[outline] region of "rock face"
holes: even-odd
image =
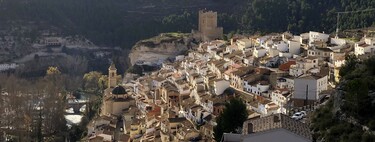
[[[133,47],[129,55],[130,61],[132,66],[135,64],[158,65],[159,65],[165,60],[169,58],[172,58],[178,55],[182,54],[186,52],[190,46],[192,39],[190,34],[172,33],[164,33],[157,36],[156,36],[152,38],[140,41],[134,46]]]

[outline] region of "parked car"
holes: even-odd
[[[300,111],[302,112],[298,112],[294,114],[291,118],[296,120],[300,120],[301,119],[305,116],[306,116],[306,112],[304,111]]]

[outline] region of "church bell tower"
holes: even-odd
[[[111,64],[108,70],[109,70],[108,79],[108,88],[115,88],[117,84],[117,80],[116,78],[117,74],[117,70],[114,63],[111,63]]]

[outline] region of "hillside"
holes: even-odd
[[[348,56],[346,59],[346,65],[340,69],[340,74],[342,77],[341,82],[338,86],[329,103],[315,112],[313,116],[311,129],[314,133],[314,138],[319,141],[323,140],[330,142],[338,141],[359,142],[371,142],[375,140],[374,133],[375,135],[375,114],[373,110],[375,109],[375,97],[374,93],[375,85],[374,78],[375,80],[375,57],[362,61],[353,56]]]
[[[141,63],[151,65],[159,65],[165,60],[169,58],[173,58],[177,55],[185,53],[189,48],[190,48],[192,39],[189,34],[175,33],[164,33],[157,36],[153,37],[149,39],[139,41],[136,44],[132,49],[129,55],[129,60],[130,58],[131,65],[133,65],[137,63],[139,64]]]
[[[317,31],[334,32],[336,27],[336,12],[341,11],[352,11],[375,8],[375,1],[371,0],[313,0],[235,0],[231,1],[221,0],[184,0],[180,1],[168,0],[107,0],[105,1],[97,0],[3,0],[0,3],[0,25],[8,25],[16,23],[24,24],[33,23],[40,25],[36,30],[43,30],[46,26],[42,25],[49,25],[58,29],[63,33],[68,35],[77,34],[84,36],[98,45],[113,46],[120,46],[126,48],[131,48],[137,41],[155,36],[164,32],[174,32],[179,31],[188,33],[192,29],[197,27],[197,10],[204,9],[219,11],[219,25],[224,26],[225,33],[234,32],[259,33],[280,32],[288,30],[294,33],[298,33],[313,29]],[[375,20],[374,11],[340,14],[340,21],[339,25],[342,30],[346,29],[361,28],[373,25]]]

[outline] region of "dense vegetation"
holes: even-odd
[[[15,141],[63,141],[67,139],[71,141],[78,141],[87,135],[87,127],[88,122],[98,115],[99,109],[101,105],[103,91],[107,86],[107,76],[97,71],[90,72],[80,76],[72,74],[68,74],[69,71],[55,67],[48,67],[47,71],[45,70],[42,77],[36,77],[27,80],[16,76],[14,74],[10,75],[2,73],[0,75],[0,92],[2,93],[0,96],[0,110],[4,114],[0,116],[0,134],[0,140],[4,140],[4,131],[8,135],[13,136]],[[67,123],[64,117],[67,106],[67,98],[70,94],[79,99],[82,95],[90,100],[86,105],[86,111],[81,113],[83,116],[79,125],[72,125],[70,128],[66,127]],[[121,80],[121,75],[119,75],[118,84]],[[6,91],[9,95],[3,95]]]
[[[315,1],[307,0],[252,0],[248,7],[245,9],[245,13],[241,20],[243,24],[244,22],[252,26],[242,27],[245,31],[254,32],[254,31],[269,32],[278,32],[288,30],[294,32],[304,32],[310,30],[332,32],[335,30],[337,17],[336,12],[345,11],[361,10],[375,7],[375,2],[371,0],[313,0]],[[370,26],[372,25],[375,18],[375,11],[365,12],[346,14],[340,15],[340,26],[342,29],[359,28]]]
[[[374,133],[375,129],[375,111],[371,111],[375,109],[375,98],[374,94],[375,82],[375,57],[365,60],[359,60],[353,55],[346,56],[346,64],[340,71],[340,75],[342,75],[341,83],[338,92],[338,96],[325,106],[316,112],[312,120],[313,124],[311,129],[315,132],[314,137],[319,140],[322,139],[329,141],[367,142],[374,141],[375,137]],[[342,96],[342,100],[338,99]]]
[[[63,99],[67,92],[64,91],[64,84],[70,81],[62,75],[58,69],[54,67],[50,67],[46,72],[45,76],[33,81],[24,80],[13,76],[7,76],[3,74],[0,74],[1,81],[0,84],[0,89],[2,93],[7,92],[7,95],[1,94],[0,99],[1,103],[0,108],[3,114],[0,118],[2,120],[0,123],[0,131],[3,135],[3,130],[8,134],[16,136],[16,141],[63,141],[67,130],[66,123],[64,116],[65,104],[65,100]],[[2,135],[0,139],[3,140]],[[3,129],[8,128],[10,129]]]
[[[226,33],[239,31],[247,33],[261,32],[262,33],[290,31],[296,33],[305,32],[311,30],[330,32],[334,31],[336,27],[336,12],[343,11],[354,11],[375,8],[375,1],[371,0],[263,0],[184,0],[180,1],[168,0],[108,0],[104,1],[98,0],[4,0],[0,2],[0,24],[8,24],[14,22],[25,22],[32,21],[38,23],[49,24],[59,28],[66,34],[81,34],[98,44],[110,46],[119,46],[129,48],[136,42],[142,39],[154,36],[162,32],[169,32],[173,31],[190,32],[190,30],[197,27],[197,10],[205,8],[219,12],[219,25],[223,26]],[[373,25],[375,20],[374,11],[340,14],[340,29],[346,29],[367,27]]]
[[[369,126],[373,130],[375,130],[375,111],[371,111],[375,109],[375,98],[374,94],[375,88],[375,57],[362,61],[359,60],[354,57],[348,58],[348,62],[344,68],[353,67],[353,68],[344,73],[340,71],[341,74],[345,74],[343,75],[344,85],[343,90],[345,91],[344,100],[345,100],[343,108],[343,112],[346,113],[355,118],[362,124]]]
[[[238,99],[231,99],[227,104],[226,102],[225,107],[222,113],[216,118],[217,126],[214,127],[214,136],[216,141],[220,141],[222,137],[223,133],[240,133],[242,128],[243,122],[247,119],[248,113],[245,105],[242,100]]]

